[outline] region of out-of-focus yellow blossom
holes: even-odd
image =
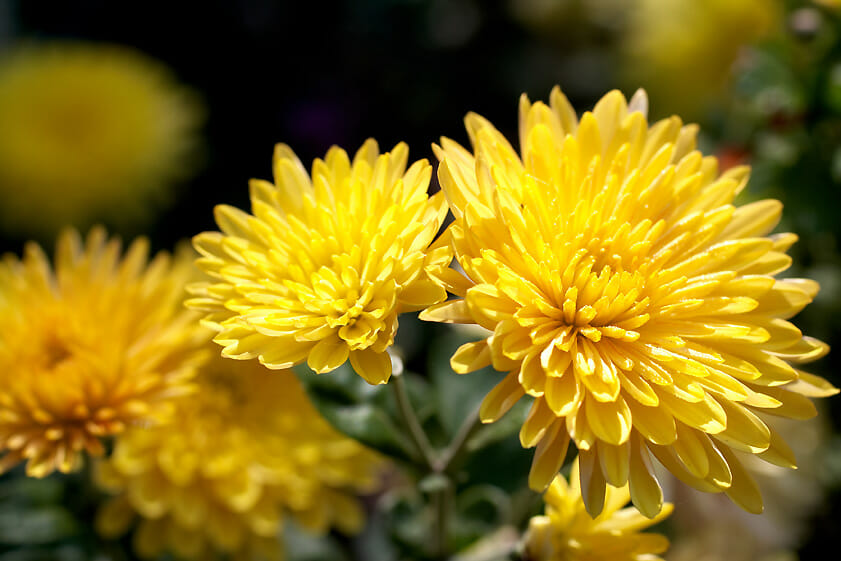
[[[216,281],[191,288],[196,297],[187,304],[209,312],[206,323],[219,332],[214,340],[224,347],[223,356],[247,360],[256,357],[269,368],[284,369],[305,361],[318,373],[333,371],[349,359],[356,372],[371,384],[385,383],[391,375],[391,361],[386,351],[393,342],[399,313],[420,309],[446,299],[446,291],[428,277],[427,268],[447,266],[452,258],[448,245],[428,248],[448,212],[443,194],[426,195],[432,167],[423,159],[407,169],[408,147],[401,142],[390,153],[380,154],[376,142],[368,139],[351,161],[345,151],[334,146],[323,160],[315,159],[312,177],[287,145],[277,145],[274,157],[275,184],[260,180],[250,181],[253,216],[227,205],[216,206],[216,220],[222,232],[207,232],[194,237],[194,246],[203,256],[197,264]]]
[[[201,111],[195,96],[178,84],[166,67],[140,53],[124,47],[71,42],[54,42],[21,46],[0,57],[0,216],[4,230],[50,238],[62,226],[85,227],[95,221],[131,225],[144,219],[151,204],[167,200],[171,183],[193,170]]]
[[[834,9],[841,8],[841,0],[813,0],[814,3],[829,8]]]
[[[661,521],[672,512],[672,504],[665,504],[658,515],[652,519],[645,517],[634,507],[621,508],[631,500],[627,485],[621,488],[607,487],[604,510],[595,519],[588,514],[583,504],[579,482],[579,466],[577,460],[573,465],[569,484],[560,474],[556,476],[544,496],[546,506],[545,515],[531,518],[525,539],[525,561],[650,561],[661,560],[657,556],[668,548],[669,542],[663,535],[652,533],[640,533],[640,531]]]
[[[98,465],[97,479],[102,487],[116,494],[98,513],[97,526],[100,533],[113,538],[124,533],[140,518],[133,537],[135,550],[143,557],[154,557],[166,550],[186,559],[208,559],[215,550],[244,559],[281,559],[282,545],[278,538],[284,519],[289,516],[313,532],[326,532],[332,525],[349,534],[361,529],[365,517],[355,493],[374,489],[380,458],[354,441],[335,432],[315,410],[292,372],[271,372],[254,361],[234,361],[217,356],[197,376],[198,392],[180,401],[171,424],[129,430],[117,439],[113,456]]]
[[[628,12],[634,9],[634,3],[627,0],[508,0],[507,7],[512,16],[532,30],[563,41],[569,30],[575,29],[580,33],[581,29],[595,25],[611,28],[618,28],[624,23]]]
[[[742,534],[742,528],[732,526],[725,523],[714,522],[697,527],[694,532],[687,534],[679,533],[673,541],[665,561],[801,561],[795,550],[779,549],[768,552],[754,534]]]
[[[94,228],[84,243],[76,231],[66,231],[58,238],[54,272],[39,245],[28,243],[22,259],[7,254],[0,265],[0,414],[0,472],[26,460],[28,476],[44,477],[56,469],[68,473],[79,463],[82,450],[97,456],[103,452],[100,438],[122,432],[129,425],[164,419],[172,409],[172,399],[191,390],[196,367],[208,356],[204,344],[210,333],[199,325],[197,314],[182,309],[186,283],[194,277],[191,251],[172,258],[162,253],[148,261],[148,242],[143,238],[132,243],[121,260],[119,239],[108,240],[104,229]]]
[[[680,507],[671,520],[676,535],[667,557],[669,561],[781,561],[798,558],[794,552],[811,529],[810,520],[825,498],[824,485],[826,430],[822,417],[803,422],[781,418],[772,419],[774,427],[790,442],[798,461],[798,469],[794,472],[760,461],[754,457],[740,453],[746,468],[756,480],[762,490],[765,506],[763,516],[754,516],[736,507],[719,495],[710,495],[679,484],[669,485],[668,479],[664,486],[664,494]]]
[[[423,320],[478,324],[493,332],[488,338],[462,346],[450,361],[455,371],[463,374],[490,365],[509,374],[485,398],[480,412],[483,422],[495,422],[526,393],[535,399],[519,436],[524,447],[537,447],[530,475],[531,488],[544,489],[560,469],[571,439],[580,451],[583,498],[591,515],[601,513],[607,483],[617,487],[629,482],[632,501],[648,517],[657,515],[663,494],[652,468],[652,455],[682,480],[701,490],[724,493],[751,513],[763,510],[760,491],[733,451],[741,450],[783,467],[795,467],[795,458],[779,434],[762,419],[769,415],[801,419],[817,414],[810,398],[838,393],[824,379],[799,370],[799,364],[820,358],[829,348],[822,342],[805,336],[788,320],[813,300],[819,285],[807,279],[774,279],[792,260],[784,253],[797,239],[794,234],[769,235],[781,216],[781,203],[768,199],[736,208],[731,202],[747,183],[749,168],[736,166],[719,175],[715,157],[703,157],[695,148],[696,127],[673,117],[647,125],[647,99],[641,90],[628,104],[620,92],[612,91],[579,119],[558,87],[547,105],[520,98],[520,155],[488,121],[472,113],[465,118],[474,154],[445,137],[436,151],[440,160],[439,177],[456,219],[447,232],[464,275],[451,268],[439,276],[457,298],[422,311]]]
[[[655,106],[690,117],[696,118],[720,95],[732,74],[733,67],[741,50],[768,35],[780,24],[782,9],[780,0],[636,0],[628,12],[629,18],[622,51],[627,57],[622,66],[627,83],[645,87],[650,93]]]

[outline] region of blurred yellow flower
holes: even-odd
[[[781,203],[767,199],[736,208],[732,199],[746,186],[749,168],[734,167],[719,176],[716,158],[702,156],[695,148],[696,127],[673,117],[647,125],[647,99],[641,90],[629,104],[617,90],[606,95],[579,120],[560,89],[553,89],[549,106],[520,98],[520,156],[488,121],[472,113],[465,119],[475,154],[444,137],[436,151],[441,161],[438,175],[456,219],[447,232],[464,275],[452,269],[438,275],[459,298],[432,307],[420,314],[423,320],[479,324],[494,333],[484,339],[461,347],[450,361],[456,372],[465,373],[490,365],[509,374],[485,398],[480,412],[483,422],[494,422],[524,395],[534,396],[533,405],[519,435],[524,447],[537,447],[530,475],[532,489],[545,489],[562,465],[570,439],[579,449],[584,503],[593,516],[601,512],[607,483],[619,487],[629,482],[634,505],[651,518],[660,510],[663,495],[652,468],[652,455],[682,480],[704,491],[723,492],[748,511],[761,512],[762,500],[756,484],[732,450],[741,450],[787,468],[795,465],[793,454],[778,433],[763,421],[765,414],[801,419],[817,414],[809,397],[834,395],[838,391],[823,379],[799,370],[797,364],[821,358],[829,348],[786,321],[809,303],[818,291],[818,283],[803,279],[774,279],[792,263],[785,252],[797,239],[794,234],[768,235],[781,217]]]
[[[184,89],[164,66],[138,52],[123,47],[70,42],[24,45],[0,58],[0,216],[4,230],[50,238],[62,226],[86,227],[96,220],[129,226],[144,219],[151,204],[166,201],[171,183],[193,170],[201,111],[195,95]]]
[[[97,478],[101,486],[117,495],[101,507],[97,521],[98,532],[111,538],[126,533],[135,518],[141,518],[133,536],[136,552],[143,557],[154,557],[166,550],[186,559],[208,559],[215,550],[246,559],[281,559],[283,546],[279,538],[284,518],[291,517],[307,529],[321,533],[334,526],[349,534],[361,529],[365,515],[354,493],[373,490],[381,463],[379,456],[333,430],[314,408],[292,372],[271,372],[254,361],[233,361],[217,356],[198,375],[199,392],[180,401],[171,424],[129,430],[117,439],[113,456],[98,465]]]
[[[741,50],[771,33],[781,20],[782,6],[780,0],[636,0],[627,12],[629,16],[622,52],[627,56],[622,66],[626,82],[635,86],[641,85],[649,91],[655,104],[664,110],[678,112],[687,117],[697,118],[722,92],[733,72],[733,67]]]
[[[556,476],[544,496],[546,507],[545,515],[531,518],[525,538],[525,561],[653,561],[662,559],[656,555],[667,550],[669,543],[667,538],[659,534],[639,532],[668,517],[672,510],[672,505],[667,503],[657,516],[651,519],[645,517],[633,507],[621,508],[629,502],[630,496],[627,486],[620,488],[608,487],[603,512],[594,519],[586,512],[582,499],[579,483],[579,466],[577,460],[573,465],[569,483],[560,475]]]
[[[720,495],[710,495],[665,479],[664,495],[680,507],[670,521],[675,535],[667,557],[668,561],[795,561],[797,556],[795,552],[814,528],[812,518],[831,494],[826,491],[828,456],[832,448],[827,441],[827,417],[822,417],[801,421],[777,417],[770,419],[775,429],[789,442],[798,460],[798,468],[795,472],[760,461],[755,457],[739,452],[745,467],[755,479],[762,491],[765,508],[762,516],[755,516],[740,509]]]
[[[216,220],[222,232],[207,232],[194,237],[195,248],[204,256],[197,264],[218,282],[201,284],[190,289],[196,297],[187,304],[209,312],[206,322],[219,332],[214,340],[224,347],[223,356],[241,359],[259,358],[260,362],[273,369],[287,368],[305,361],[318,373],[333,371],[349,359],[356,372],[371,384],[386,383],[393,369],[386,349],[393,343],[399,313],[417,310],[446,299],[445,289],[428,278],[427,267],[447,267],[452,257],[448,245],[427,250],[448,212],[443,194],[426,195],[432,167],[423,159],[406,170],[408,147],[401,142],[391,152],[380,155],[376,141],[368,140],[350,161],[345,151],[333,146],[324,160],[314,161],[312,181],[303,165],[286,144],[277,145],[274,157],[275,184],[260,180],[250,181],[253,216],[227,205],[216,206]]]
[[[27,244],[22,260],[7,254],[0,266],[0,414],[0,472],[26,460],[28,476],[44,477],[56,469],[67,473],[78,464],[82,450],[96,456],[103,452],[100,438],[122,432],[129,425],[167,417],[174,397],[189,392],[195,369],[207,355],[202,344],[211,335],[198,324],[197,314],[183,310],[184,286],[193,276],[192,255],[187,252],[173,259],[162,253],[148,263],[148,243],[144,238],[134,242],[120,260],[120,241],[107,238],[104,229],[94,228],[84,244],[76,231],[65,231],[58,240],[54,271],[38,244]]]

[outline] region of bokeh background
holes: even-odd
[[[332,2],[245,0],[193,2],[0,0],[0,62],[26,46],[61,40],[130,47],[164,64],[188,94],[195,116],[192,141],[178,172],[167,175],[152,202],[136,199],[146,210],[130,220],[103,209],[84,221],[100,222],[124,236],[147,235],[156,249],[167,249],[200,231],[214,229],[212,206],[223,202],[247,209],[247,179],[271,177],[272,145],[285,141],[307,165],[335,143],[352,152],[371,136],[385,149],[406,140],[412,158],[433,158],[430,145],[443,135],[466,143],[462,120],[468,110],[483,114],[511,139],[516,138],[517,99],[524,91],[532,100],[545,99],[557,83],[579,110],[586,110],[609,89],[620,88],[629,96],[639,86],[650,91],[652,118],[676,114],[701,125],[702,151],[720,156],[722,167],[746,163],[755,171],[741,202],[773,196],[786,204],[780,231],[796,231],[802,239],[793,249],[793,275],[815,278],[823,285],[819,297],[797,319],[802,330],[841,350],[841,108],[841,2],[761,0],[351,0]],[[769,494],[770,514],[761,520],[737,517],[760,544],[744,553],[732,548],[712,522],[720,505],[678,495],[676,513],[688,512],[673,528],[702,528],[710,535],[695,536],[704,554],[689,540],[675,550],[673,559],[747,559],[776,554],[775,559],[816,559],[824,548],[833,548],[841,515],[841,404],[837,397],[824,402],[824,415],[803,434],[792,433],[791,439],[803,441],[809,461],[802,474]],[[27,481],[0,478],[0,561],[35,559],[74,540],[72,531],[49,534],[50,524],[74,525],[96,506],[85,503],[86,489],[65,490],[64,483]],[[49,249],[58,224],[29,229],[10,222],[1,225],[0,249],[19,253],[24,241],[34,237]],[[19,504],[52,504],[69,495],[78,502],[48,521],[32,519],[26,528],[17,513]],[[840,385],[838,351],[816,363],[811,370]],[[26,204],[26,187],[0,182],[0,209],[13,197],[17,204]],[[37,555],[20,536],[44,530]],[[717,539],[730,556],[714,557]],[[0,137],[15,134],[0,121]]]

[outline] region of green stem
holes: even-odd
[[[449,502],[453,484],[453,471],[468,450],[466,444],[481,424],[478,412],[478,408],[465,419],[450,444],[439,455],[432,446],[417,417],[409,399],[406,382],[401,372],[395,372],[392,376],[392,387],[399,413],[408,430],[410,438],[421,457],[429,474],[444,478],[444,486],[431,492],[432,509],[434,514],[432,544],[435,558],[444,561],[449,551],[447,541],[450,506]]]
[[[446,559],[447,555],[447,539],[448,517],[449,511],[448,498],[450,487],[450,482],[448,479],[446,487],[436,492],[434,496],[436,517],[434,541],[436,558],[442,560]]]
[[[467,451],[466,444],[473,435],[482,425],[479,415],[479,408],[477,407],[463,422],[452,441],[442,453],[437,466],[441,472],[450,473],[451,468],[458,466],[462,457]]]
[[[399,412],[408,429],[412,441],[430,472],[436,472],[435,452],[430,443],[417,418],[409,400],[406,383],[402,374],[396,373],[392,375],[392,383],[390,384],[393,389]]]

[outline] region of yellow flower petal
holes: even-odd
[[[362,350],[355,350],[350,352],[350,358],[351,364],[355,371],[370,384],[383,384],[387,382],[391,375],[392,371],[392,364],[390,356],[385,352],[377,352],[371,349],[366,349]]]
[[[509,410],[524,394],[524,392],[518,381],[516,372],[510,373],[489,392],[481,403],[479,415],[483,423],[489,423],[497,420]]]

